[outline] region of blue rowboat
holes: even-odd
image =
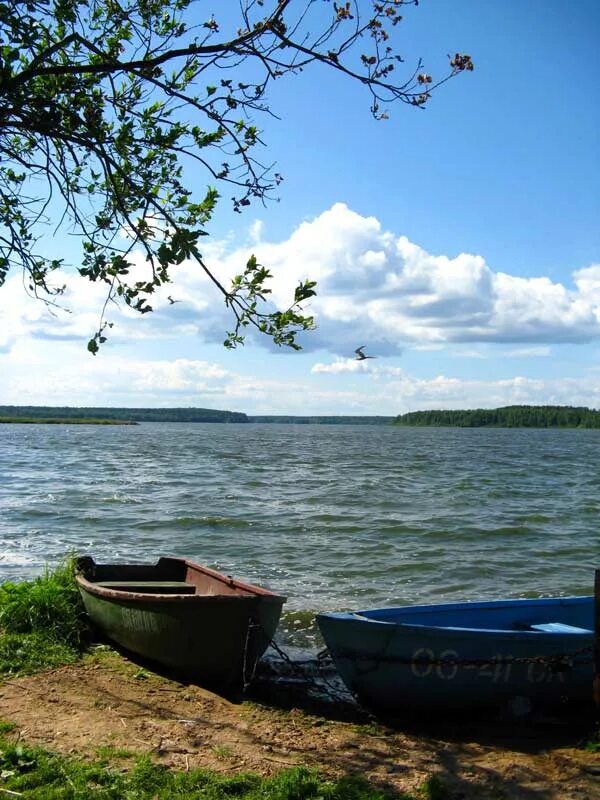
[[[506,600],[425,605],[318,614],[316,620],[342,680],[364,705],[384,711],[395,711],[408,708],[430,711],[451,710],[464,711],[484,707],[506,707],[514,713],[526,713],[535,708],[593,702],[593,635],[594,600],[592,596]]]

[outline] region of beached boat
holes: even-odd
[[[429,711],[451,710],[464,711],[488,706],[507,707],[515,713],[526,712],[536,708],[565,704],[592,703],[594,599],[590,596],[579,597],[506,600],[399,607],[365,610],[354,613],[324,613],[317,616],[318,625],[343,681],[363,704],[383,711],[396,711],[407,708]]]
[[[87,613],[94,624],[104,636],[132,653],[185,674],[208,686],[222,689],[243,687],[251,678],[257,662],[274,634],[285,598],[263,588],[239,581],[191,561],[180,558],[161,558],[154,564],[97,564],[90,556],[78,558],[76,579]]]

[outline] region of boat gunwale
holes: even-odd
[[[106,600],[125,601],[133,601],[145,604],[150,604],[158,602],[185,604],[216,602],[231,602],[243,600],[258,600],[268,603],[277,603],[283,605],[288,598],[270,590],[226,575],[196,562],[183,558],[169,556],[168,559],[183,564],[192,571],[199,572],[215,579],[225,586],[239,590],[240,594],[207,594],[136,592],[102,586],[86,577],[81,570],[76,572],[75,579],[79,587],[90,594]],[[88,556],[93,566],[107,567],[116,566],[120,567],[132,565],[139,566],[158,567],[160,558],[153,564],[126,562],[118,564],[97,564],[94,559]]]
[[[370,617],[366,614],[386,613],[393,614],[399,612],[414,614],[417,618],[420,612],[429,613],[436,611],[444,612],[461,609],[476,610],[530,606],[537,608],[552,607],[558,605],[582,605],[594,600],[592,595],[579,595],[575,596],[532,598],[514,598],[498,600],[474,601],[438,604],[424,604],[412,606],[394,606],[375,609],[365,609],[353,612],[324,612],[317,615],[316,619],[330,619],[342,623],[352,621],[362,624],[380,625],[408,633],[413,631],[417,634],[433,630],[441,636],[444,632],[452,633],[471,634],[475,639],[485,635],[496,636],[500,634],[511,639],[527,639],[533,636],[540,641],[555,642],[558,637],[568,636],[573,638],[578,637],[585,639],[593,637],[594,633],[593,629],[583,629],[575,631],[543,631],[532,629],[488,628],[420,623],[415,621],[397,621],[390,619]]]

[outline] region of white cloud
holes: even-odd
[[[524,358],[533,357],[548,357],[551,353],[551,348],[547,346],[537,346],[539,347],[519,348],[505,352],[504,355],[508,357]]]
[[[330,364],[317,363],[312,367],[311,372],[317,374],[319,373],[326,374],[358,373],[373,372],[373,368],[367,362],[354,359],[342,359],[338,358],[336,361]]]
[[[249,233],[250,240],[252,243],[256,243],[260,242],[263,236],[264,228],[264,223],[261,219],[257,219],[250,225],[248,233]]]
[[[494,271],[480,255],[461,253],[455,256],[433,255],[401,235],[384,230],[376,217],[363,217],[339,202],[312,220],[301,223],[284,242],[265,242],[262,222],[254,222],[248,232],[252,245],[233,249],[231,240],[205,244],[203,256],[223,286],[228,287],[233,276],[242,271],[251,252],[273,272],[272,297],[280,307],[288,304],[298,282],[307,278],[318,280],[318,296],[307,303],[307,310],[317,318],[318,330],[300,338],[306,350],[326,349],[339,356],[351,356],[357,343],[364,342],[380,356],[399,354],[407,344],[424,350],[459,343],[516,343],[538,347],[560,342],[582,342],[600,338],[600,264],[573,272],[573,289],[543,276],[523,277]],[[110,303],[106,315],[117,324],[109,334],[116,342],[137,339],[172,339],[193,335],[209,342],[220,342],[233,323],[219,292],[197,263],[187,262],[173,269],[173,283],[160,289],[152,299],[155,312],[142,317],[129,309],[119,310]],[[66,295],[61,303],[72,309],[70,315],[60,311],[54,318],[42,304],[25,297],[20,276],[14,275],[0,291],[0,347],[4,352],[14,344],[15,337],[25,335],[41,338],[76,338],[85,342],[97,328],[106,288],[68,274]],[[149,268],[140,254],[137,269],[142,276]],[[263,337],[262,344],[272,349],[271,343]]]
[[[593,297],[596,302],[600,304],[600,264],[596,264],[584,269],[577,270],[574,274],[574,281],[580,293],[589,297]],[[598,305],[596,308],[596,314],[598,314]]]
[[[454,358],[481,359],[485,359],[489,357],[488,355],[480,350],[476,349],[462,349],[457,349],[459,350],[450,351],[449,355]]]
[[[375,365],[372,360],[343,359],[339,358],[330,364],[318,363],[311,368],[311,372],[315,374],[354,374],[367,373],[377,377],[382,376],[399,375],[403,375],[405,371],[400,368],[395,367]]]
[[[600,379],[592,377],[583,379],[561,378],[534,379],[522,376],[499,380],[467,380],[441,375],[431,379],[421,379],[406,374],[402,380],[390,381],[385,388],[388,396],[395,397],[397,413],[404,413],[411,410],[471,408],[491,408],[514,404],[526,404],[579,405],[600,409]]]
[[[314,365],[311,373],[296,375],[277,374],[245,375],[214,360],[127,357],[109,349],[96,358],[91,357],[78,342],[60,341],[33,346],[32,339],[19,338],[9,353],[0,353],[0,404],[149,406],[206,407],[243,411],[250,414],[396,414],[411,410],[431,408],[493,407],[515,403],[583,405],[600,408],[600,375],[592,369],[582,377],[531,378],[519,375],[504,379],[466,379],[445,372],[431,377],[419,376],[379,359],[364,362],[344,358]]]
[[[276,243],[258,240],[252,248],[261,263],[267,264],[274,274],[273,297],[280,304],[286,304],[296,283],[309,277],[318,281],[318,296],[309,303],[309,310],[316,318],[319,329],[302,340],[306,349],[327,349],[343,357],[351,354],[357,341],[366,342],[381,355],[398,354],[407,343],[420,348],[440,347],[450,343],[514,343],[533,344],[573,341],[578,343],[600,337],[600,265],[574,272],[574,290],[541,275],[527,278],[494,271],[480,255],[461,253],[453,257],[430,254],[404,236],[385,231],[375,217],[363,217],[340,202],[311,221],[302,222],[287,240]],[[216,259],[219,273],[230,277],[244,263],[251,251],[242,249],[228,255],[222,251]]]
[[[439,352],[445,350],[445,345],[441,344],[427,343],[422,344],[417,344],[413,345],[412,349],[416,351],[423,352]]]

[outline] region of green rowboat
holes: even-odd
[[[89,555],[77,559],[76,581],[87,612],[92,622],[106,638],[134,654],[183,674],[207,686],[218,689],[240,689],[251,680],[257,663],[274,635],[285,598],[263,588],[245,583],[183,558],[162,557],[154,564],[97,564]]]

